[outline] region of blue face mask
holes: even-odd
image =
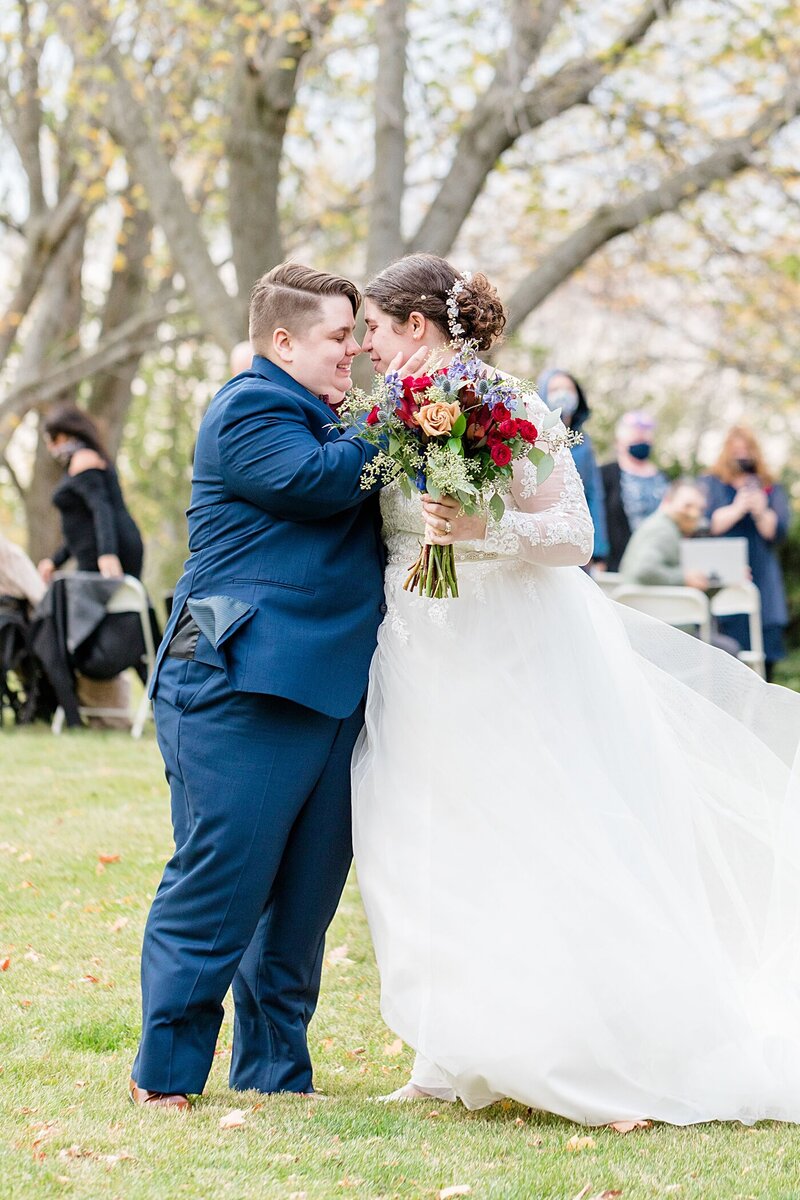
[[[652,450],[652,445],[648,442],[639,442],[631,444],[628,448],[628,453],[634,458],[640,461],[644,461],[649,458]]]

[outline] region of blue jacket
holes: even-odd
[[[593,559],[606,559],[609,553],[609,546],[603,481],[589,435],[584,432],[582,442],[572,448],[572,456],[581,479],[594,528]],[[537,382],[537,390],[543,402],[548,403],[548,392],[550,379],[557,374],[567,375],[574,382],[578,395],[578,405],[571,423],[571,428],[576,432],[581,432],[591,413],[585,394],[575,377],[559,368],[555,368],[542,372]]]
[[[332,409],[268,360],[256,355],[251,370],[234,377],[217,393],[202,421],[197,442],[188,522],[190,555],[174,594],[173,608],[156,661],[154,679],[185,603],[200,629],[194,659],[223,669],[233,690],[281,696],[333,717],[344,718],[354,711],[364,693],[383,610],[383,557],[377,496],[360,488],[361,471],[376,450],[351,432],[339,433]]]

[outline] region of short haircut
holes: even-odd
[[[320,311],[320,298],[341,295],[349,300],[355,318],[361,303],[361,294],[354,284],[347,279],[316,270],[294,262],[285,262],[276,266],[257,280],[251,292],[249,311],[249,338],[254,347],[265,342],[277,328],[284,328],[295,333],[302,333],[315,321]]]
[[[681,491],[688,490],[694,491],[705,501],[707,501],[707,491],[703,483],[692,477],[679,477],[670,482],[666,490],[662,501],[672,501]]]

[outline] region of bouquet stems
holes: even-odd
[[[418,589],[420,594],[430,598],[441,599],[450,597],[457,598],[459,594],[458,589],[454,548],[452,544],[443,546],[426,544],[421,549],[420,555],[412,566],[404,585],[404,590],[413,592]]]

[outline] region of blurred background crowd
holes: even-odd
[[[248,291],[254,277],[289,256],[363,280],[394,257],[413,248],[447,255],[460,267],[485,270],[507,303],[510,321],[497,365],[538,381],[542,395],[585,435],[575,453],[596,528],[594,572],[650,586],[710,587],[702,571],[683,566],[674,536],[744,537],[761,605],[765,657],[776,679],[800,688],[800,417],[796,404],[800,309],[798,0],[502,0],[495,5],[447,0],[157,0],[9,0],[0,18],[0,592],[33,604],[64,565],[110,578],[141,575],[158,607],[181,571],[194,439],[203,410],[231,369],[231,354],[245,336]],[[714,634],[746,648],[747,623],[721,619]]]

